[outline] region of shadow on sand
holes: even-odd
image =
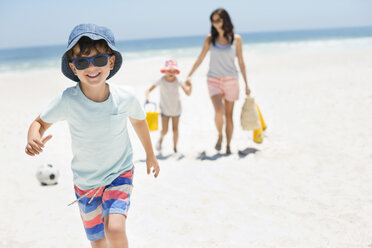
[[[239,150],[238,152],[239,158],[243,158],[250,154],[255,154],[258,150],[259,152],[259,150],[255,148],[251,148],[249,147],[243,150]]]
[[[196,159],[201,160],[209,160],[214,161],[222,157],[225,157],[230,155],[232,154],[229,154],[217,153],[211,156],[207,155],[205,151],[201,152],[196,158]]]
[[[157,156],[156,154],[156,158],[159,160],[166,160],[172,156],[173,154],[174,153],[167,154],[169,155],[164,155],[160,152]]]
[[[178,161],[183,159],[184,157],[185,159],[185,155],[178,153],[171,153],[167,155],[163,155],[161,152],[157,155],[156,156],[157,160],[166,160],[170,158],[173,158],[177,160]],[[136,161],[139,162],[145,163],[146,161],[145,159],[141,159],[141,160]]]

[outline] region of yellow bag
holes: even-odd
[[[154,131],[158,130],[158,117],[160,113],[158,112],[156,112],[156,103],[152,102],[146,102],[144,108],[146,109],[146,105],[148,104],[152,104],[154,106],[154,110],[150,112],[150,111],[148,112],[146,111],[146,120],[150,131]]]
[[[259,115],[260,123],[260,127],[254,130],[253,133],[253,141],[257,143],[262,143],[263,141],[263,131],[265,131],[267,127],[267,126],[263,118],[260,110],[257,104],[256,103],[256,108]]]

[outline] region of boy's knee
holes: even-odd
[[[125,227],[124,223],[118,222],[111,222],[106,225],[105,232],[107,236],[112,236],[123,235],[125,232]]]

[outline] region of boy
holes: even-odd
[[[116,48],[113,34],[109,29],[91,24],[82,24],[75,27],[71,32],[66,51],[62,57],[62,71],[65,76],[78,83],[73,87],[67,88],[60,96],[56,97],[42,113],[32,123],[28,132],[28,143],[25,150],[28,155],[33,156],[41,153],[45,144],[52,136],[43,137],[44,132],[56,121],[67,120],[71,135],[73,156],[72,165],[74,185],[77,200],[87,236],[90,241],[92,247],[128,247],[125,227],[127,212],[129,208],[133,173],[132,150],[125,122],[129,118],[146,152],[147,174],[153,168],[154,177],[158,176],[160,169],[152,148],[149,132],[145,119],[145,115],[137,99],[130,93],[116,86],[107,84],[106,80],[112,77],[121,67],[122,57]]]

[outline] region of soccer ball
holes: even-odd
[[[58,168],[55,166],[51,164],[42,164],[38,169],[36,175],[36,177],[41,184],[42,185],[44,186],[49,185],[54,185],[58,183],[59,173]]]

